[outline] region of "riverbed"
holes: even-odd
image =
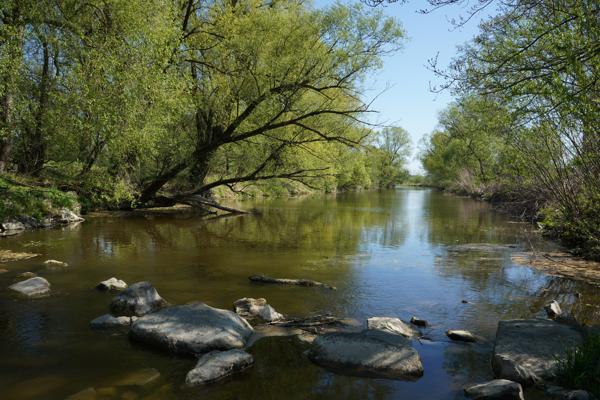
[[[184,213],[167,214],[91,216],[82,224],[60,230],[33,231],[0,240],[0,249],[41,254],[31,259],[4,264],[9,271],[0,275],[0,382],[3,399],[61,399],[89,387],[111,388],[115,400],[126,394],[145,399],[463,399],[462,386],[492,378],[490,359],[498,319],[538,316],[545,303],[557,298],[564,310],[573,313],[584,323],[600,322],[600,296],[597,285],[555,276],[512,262],[510,255],[531,249],[553,251],[556,245],[543,239],[533,226],[493,211],[488,204],[427,189],[402,188],[388,191],[320,195],[296,199],[253,200],[236,204],[242,208],[259,210],[256,214],[219,218],[202,218]],[[144,280],[152,282],[162,297],[173,304],[201,301],[215,307],[231,309],[234,300],[244,297],[264,297],[280,312],[290,316],[330,313],[364,322],[370,316],[393,316],[408,320],[414,315],[431,322],[423,332],[425,339],[413,342],[423,361],[425,376],[411,382],[337,375],[311,363],[305,356],[306,345],[291,337],[264,338],[249,348],[257,363],[250,369],[220,383],[190,390],[183,387],[186,373],[194,366],[196,360],[156,351],[130,341],[126,334],[92,331],[88,322],[105,313],[113,294],[94,291],[95,284],[113,276],[131,283]],[[52,284],[52,295],[36,299],[22,299],[7,290],[18,272],[34,271]],[[336,291],[317,288],[253,284],[247,277],[256,274],[288,278],[309,278],[338,287]],[[127,387],[120,384],[129,373],[150,367],[160,371],[160,378],[147,387]],[[484,339],[477,344],[451,343],[444,333],[447,329],[467,329]],[[69,263],[69,268],[49,270],[42,263],[49,258]]]

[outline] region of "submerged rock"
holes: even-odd
[[[126,375],[113,384],[117,386],[132,386],[143,387],[151,384],[158,380],[161,376],[159,371],[153,368],[144,368],[130,373]]]
[[[544,308],[549,318],[555,318],[561,315],[562,313],[561,307],[560,307],[559,303],[555,300],[554,299],[551,303],[547,304]]]
[[[419,318],[415,316],[412,316],[410,322],[415,325],[418,326],[423,327],[427,327],[429,324],[426,320]]]
[[[154,313],[143,316],[134,322],[130,331],[130,338],[177,353],[200,354],[213,350],[228,350],[234,348],[243,348],[254,330],[243,318],[231,311],[214,308],[202,303],[193,303],[191,304],[169,307]]]
[[[32,278],[37,276],[38,275],[32,272],[25,272],[18,274],[16,277],[20,279],[27,279]]]
[[[109,314],[105,314],[95,319],[90,322],[90,326],[94,329],[108,329],[129,327],[138,317],[133,317],[123,316],[115,317]]]
[[[550,320],[540,319],[516,320],[500,321],[497,330],[492,365],[497,377],[507,379],[518,382],[524,385],[529,385],[542,382],[553,377],[555,368],[559,359],[564,358],[568,349],[581,344],[583,340],[582,334],[572,326],[561,324]]]
[[[476,341],[476,337],[470,332],[465,330],[447,330],[446,335],[451,339],[457,341],[470,342],[474,342]]]
[[[194,386],[208,384],[219,380],[250,367],[254,362],[253,356],[243,350],[235,349],[225,351],[212,351],[200,357],[197,364],[193,369],[189,371],[186,377],[186,386]]]
[[[501,379],[497,379],[488,382],[467,387],[464,389],[465,393],[470,399],[479,400],[524,400],[522,386],[518,383],[509,380]]]
[[[136,316],[141,316],[158,310],[166,306],[167,302],[161,297],[151,283],[146,281],[133,284],[128,288],[118,295],[114,297],[110,305],[110,310],[113,315]]]
[[[584,390],[570,390],[557,386],[550,386],[546,388],[546,393],[549,397],[549,399],[556,400],[590,400],[594,399],[590,393]]]
[[[46,294],[50,292],[50,283],[46,279],[39,277],[34,277],[10,286],[8,288],[27,296],[37,296]]]
[[[127,284],[122,280],[120,280],[114,277],[113,277],[101,282],[97,285],[96,284],[96,289],[103,291],[110,291],[108,290],[114,291],[123,290],[127,288]]]
[[[267,322],[272,322],[284,319],[283,315],[279,313],[271,306],[267,303],[266,299],[262,298],[257,299],[251,298],[242,298],[234,302],[234,308],[236,313],[242,317],[249,319],[257,318]]]
[[[388,317],[372,317],[367,320],[368,329],[373,330],[377,330],[384,331],[389,333],[401,335],[408,338],[417,337],[419,336],[419,332],[398,318]]]
[[[49,269],[53,270],[60,269],[68,267],[68,264],[65,262],[60,261],[51,259],[49,260],[44,261],[44,265]]]
[[[66,400],[95,400],[96,398],[96,390],[92,387],[91,387],[81,390],[81,391],[71,395],[66,398]]]
[[[352,375],[364,375],[395,379],[415,379],[423,375],[423,367],[418,353],[403,336],[375,330],[365,330],[361,332],[328,333],[315,338],[309,350],[308,355],[311,360],[317,364],[335,371]]]

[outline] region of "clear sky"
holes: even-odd
[[[421,172],[421,167],[416,155],[421,138],[436,127],[438,114],[452,99],[451,92],[435,93],[430,92],[430,86],[440,82],[431,71],[427,69],[428,61],[439,53],[438,58],[440,65],[446,65],[454,55],[457,46],[467,41],[477,33],[480,18],[475,18],[460,29],[455,29],[449,20],[466,11],[458,7],[446,7],[429,14],[421,14],[416,11],[426,6],[425,0],[414,0],[407,4],[390,4],[383,8],[385,13],[393,17],[403,25],[407,38],[403,49],[397,53],[386,58],[383,69],[373,74],[366,82],[367,97],[373,96],[388,88],[373,104],[373,108],[380,112],[375,119],[380,123],[402,126],[410,133],[413,145],[413,155],[408,166],[412,173]],[[322,7],[335,2],[330,0],[314,0],[315,7]]]

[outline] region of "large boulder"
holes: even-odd
[[[389,333],[401,335],[408,338],[417,337],[419,336],[419,332],[415,329],[398,318],[388,317],[372,317],[367,320],[368,329],[373,330],[377,330],[384,331]]]
[[[581,344],[583,340],[582,335],[575,327],[543,319],[533,319],[531,320],[516,320],[500,321],[497,330],[492,365],[497,377],[515,381],[525,385],[531,385],[543,382],[553,377],[557,360],[565,357],[568,349]]]
[[[503,379],[497,379],[485,383],[469,386],[464,389],[466,396],[471,399],[476,400],[524,400],[522,386],[518,383]]]
[[[32,297],[33,296],[38,296],[46,294],[50,292],[50,283],[45,279],[41,277],[33,277],[24,281],[16,283],[10,286],[9,285],[9,289],[19,292],[21,294]]]
[[[114,297],[110,305],[110,310],[113,315],[122,316],[141,316],[159,310],[167,305],[166,301],[161,297],[151,283],[146,281],[133,284],[128,288],[118,295]]]
[[[407,339],[400,335],[377,330],[365,330],[361,332],[346,332],[330,333],[318,336],[312,343],[308,353],[309,358],[317,364],[337,372],[353,375],[363,375],[395,379],[415,379],[423,375],[423,367],[419,355]]]
[[[214,308],[202,303],[194,303],[190,304],[170,307],[144,316],[134,322],[130,331],[130,338],[178,353],[199,354],[214,350],[228,350],[234,348],[241,348],[245,346],[247,341],[253,332],[252,327],[242,318],[231,311]]]
[[[243,350],[235,349],[225,351],[212,351],[200,357],[197,364],[193,369],[189,371],[186,377],[186,386],[197,386],[211,383],[219,380],[250,367],[254,362],[253,356]]]
[[[262,298],[255,299],[253,298],[242,298],[234,302],[234,309],[237,314],[247,319],[257,319],[268,322],[272,322],[284,319],[283,315],[279,313],[271,306],[267,303],[266,299]]]

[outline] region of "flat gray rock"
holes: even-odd
[[[228,350],[234,348],[241,348],[245,346],[247,341],[253,332],[252,327],[242,318],[231,311],[214,308],[202,303],[193,303],[191,304],[169,307],[154,313],[145,315],[134,322],[130,331],[130,335],[132,339],[178,353],[189,354],[199,354],[214,350]]]
[[[123,316],[115,317],[109,314],[105,314],[95,319],[90,322],[90,326],[94,329],[105,329],[124,328],[128,328],[133,322],[138,317],[133,317]]]
[[[519,383],[503,379],[497,379],[488,382],[467,387],[464,390],[467,397],[474,400],[524,400],[522,387]]]
[[[243,350],[235,349],[225,351],[213,351],[206,354],[199,358],[197,365],[193,369],[189,371],[186,377],[186,386],[197,386],[211,383],[219,380],[250,367],[254,362],[253,356]]]
[[[10,286],[9,285],[9,289],[16,291],[24,295],[32,297],[33,296],[38,296],[46,294],[50,292],[50,283],[45,279],[41,277],[33,277],[24,281],[16,283]]]
[[[113,315],[124,316],[141,316],[158,310],[166,306],[167,302],[161,297],[151,283],[146,281],[135,283],[118,295],[114,297],[110,305],[110,310]]]
[[[420,336],[418,330],[414,329],[409,325],[398,318],[388,317],[372,317],[367,320],[367,325],[369,330],[379,330],[384,331],[389,333],[401,335],[408,338],[416,337]]]
[[[361,332],[328,333],[315,338],[309,350],[308,355],[313,362],[324,367],[343,374],[356,375],[362,375],[394,379],[415,379],[423,375],[423,367],[418,353],[403,336],[382,331],[374,330],[365,330]]]
[[[112,277],[108,279],[99,283],[96,287],[98,290],[105,291],[117,291],[126,289],[128,287],[126,283],[122,280],[120,280],[114,277]]]
[[[497,330],[492,365],[497,377],[515,381],[525,385],[530,385],[543,382],[553,377],[558,358],[564,358],[568,349],[581,344],[583,340],[581,333],[571,326],[544,319],[533,319],[531,320],[516,320],[500,321]]]
[[[234,308],[236,313],[242,317],[249,319],[259,319],[266,322],[272,322],[284,319],[283,315],[279,313],[271,306],[267,303],[266,299],[262,298],[255,299],[253,298],[242,298],[234,302]]]

